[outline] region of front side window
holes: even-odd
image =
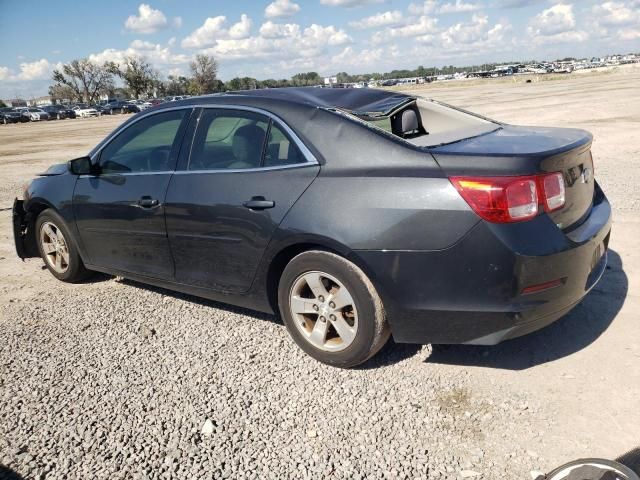
[[[269,124],[268,118],[262,115],[251,112],[219,109],[204,109],[201,115],[192,147],[189,165],[189,170],[246,169],[261,167],[264,144]]]
[[[168,171],[174,168],[176,155],[174,145],[177,134],[183,121],[189,110],[183,109],[159,113],[140,120],[129,127],[115,137],[102,151],[100,157],[101,173],[119,173]]]

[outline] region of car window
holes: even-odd
[[[159,113],[143,119],[135,123],[116,136],[102,151],[100,161],[103,173],[151,172],[172,170],[175,163],[175,155],[172,148],[181,124],[188,111],[187,109]]]
[[[295,164],[307,162],[299,149],[289,136],[285,134],[281,127],[272,122],[269,132],[268,146],[265,150],[265,156],[263,166],[268,167]]]
[[[200,118],[190,155],[189,170],[239,169],[258,168],[261,164],[263,148],[269,121],[265,116],[251,112],[216,109],[204,109]]]

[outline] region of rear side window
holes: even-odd
[[[272,122],[270,127],[267,147],[265,151],[264,167],[269,167],[304,163],[306,160],[295,143],[283,131],[279,126]]]
[[[135,123],[116,136],[101,152],[100,161],[103,173],[153,172],[170,170],[174,168],[175,160],[174,143],[181,124],[188,111],[187,109],[159,113],[143,119]]]
[[[188,170],[252,169],[261,167],[263,150],[269,124],[269,118],[253,112],[216,109],[204,109],[201,115],[192,147]]]

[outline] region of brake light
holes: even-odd
[[[545,200],[545,210],[548,212],[554,211],[564,206],[565,202],[565,189],[563,175],[559,172],[546,175],[542,177],[542,182],[544,194],[543,197]]]
[[[450,180],[464,199],[481,218],[494,223],[509,223],[527,220],[536,216],[541,206],[547,213],[561,208],[565,202],[564,181],[561,172],[541,175],[514,177],[452,177]]]

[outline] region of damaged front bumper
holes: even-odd
[[[31,231],[33,227],[29,213],[25,211],[23,201],[16,198],[13,205],[13,216],[12,214],[14,239],[17,256],[22,259],[38,256],[37,248],[34,236]]]

